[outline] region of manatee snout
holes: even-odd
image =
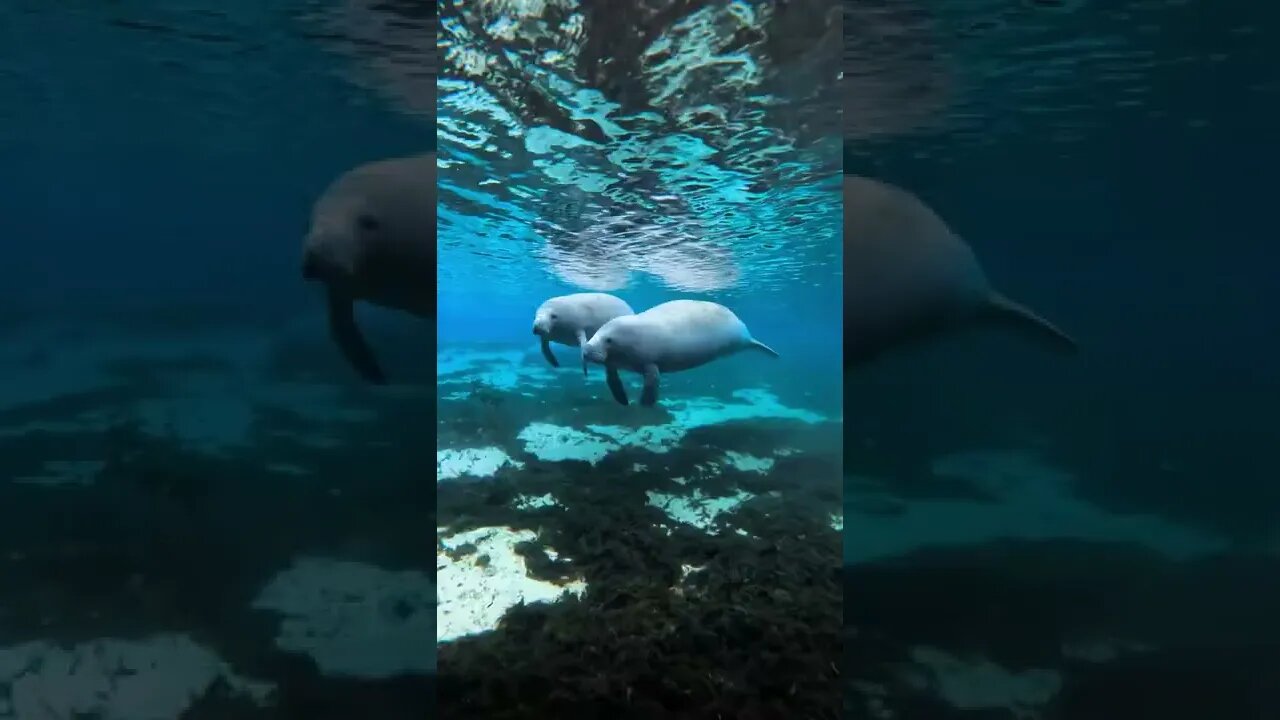
[[[322,232],[309,235],[305,240],[301,265],[302,276],[305,280],[347,285],[358,275],[357,252],[353,242],[340,236]]]
[[[602,345],[589,342],[584,347],[582,352],[585,359],[598,364],[604,364],[607,359],[607,353]]]
[[[546,307],[542,307],[535,312],[533,320],[533,326],[535,334],[548,334],[552,329],[554,314],[547,311]]]
[[[344,279],[344,274],[336,263],[324,253],[315,248],[310,248],[304,252],[301,265],[302,278],[307,281],[317,281],[336,284]]]

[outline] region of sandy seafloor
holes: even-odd
[[[446,347],[438,356],[439,408],[419,349],[373,337],[398,386],[373,390],[354,381],[318,327],[240,326],[216,314],[200,319],[170,317],[6,324],[0,337],[0,720],[88,717],[116,720],[189,718],[410,718],[441,717],[533,717],[549,711],[632,717],[715,717],[836,717],[928,718],[1274,717],[1280,677],[1280,546],[1258,542],[1245,547],[1208,524],[1107,506],[1085,491],[1084,475],[1048,442],[988,446],[895,437],[860,424],[846,452],[844,494],[831,480],[841,466],[838,403],[766,372],[672,377],[659,409],[621,408],[608,400],[599,369],[586,381],[571,363],[553,372],[531,348]],[[426,553],[428,520],[437,521],[434,572]]]

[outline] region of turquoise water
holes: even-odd
[[[443,8],[437,115],[439,186],[437,481],[439,709],[445,717],[516,712],[532,718],[624,703],[646,716],[751,712],[750,707],[782,707],[776,697],[790,687],[807,687],[794,711],[829,714],[841,702],[832,664],[838,657],[841,423],[841,209],[837,27],[826,24],[820,3],[786,16],[770,3],[720,3],[689,11],[673,22],[567,3],[543,14],[540,4],[457,4]],[[552,345],[561,367],[546,362],[530,332],[536,309],[550,297],[583,292],[609,292],[639,312],[676,298],[712,301],[731,309],[779,358],[746,351],[690,370],[664,374],[656,407],[639,406],[640,375],[623,371],[632,405],[615,403],[599,364],[583,375],[576,347]],[[604,37],[635,34],[633,23],[655,22],[649,52],[633,57],[597,46]],[[636,74],[615,77],[626,89],[602,90],[582,73],[605,57],[617,67],[637,62]],[[805,49],[786,46],[785,18],[829,33],[830,42]],[[596,38],[573,31],[588,16]],[[739,631],[757,638],[737,645],[728,637]]]
[[[0,6],[0,370],[0,719],[563,717],[837,717],[953,718],[1280,717],[1280,654],[1275,342],[1271,168],[1277,164],[1276,13],[1254,2],[846,1],[842,28],[827,22],[830,0],[686,3],[489,0],[439,3],[376,0],[12,2]],[[993,332],[959,333],[847,371],[841,365],[841,173],[869,175],[913,191],[972,246],[997,285],[1073,333],[1083,352],[1066,359]],[[316,195],[357,163],[435,150],[439,175],[438,316],[434,322],[362,303],[356,314],[391,384],[364,384],[329,340],[320,291],[299,277],[301,244]],[[615,293],[640,310],[677,297],[724,303],[782,357],[747,353],[664,378],[658,406],[614,402],[598,365],[583,377],[572,348],[556,347],[562,368],[548,366],[529,331],[534,309],[547,296],[586,290]],[[435,569],[424,551],[427,519],[437,519]]]

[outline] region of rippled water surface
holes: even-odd
[[[1089,0],[967,0],[963,2],[845,1],[844,6],[844,133],[859,166],[875,161],[889,140],[910,138],[910,153],[944,163],[976,149],[1030,141],[1058,146],[1062,153],[1079,155],[1093,135],[1119,123],[1171,126],[1200,135],[1212,127],[1222,103],[1208,102],[1209,85],[1219,85],[1231,104],[1256,102],[1280,92],[1271,67],[1273,20],[1263,5],[1235,2],[1211,6],[1188,0],[1132,0],[1120,3]]]
[[[419,122],[428,137],[434,113],[435,17],[423,3],[368,0],[285,0],[267,3],[238,0],[225,2],[122,0],[111,2],[72,0],[54,8],[34,0],[15,0],[0,7],[0,38],[6,50],[0,56],[1,140],[57,144],[57,150],[88,147],[99,143],[181,147],[215,147],[225,151],[257,149],[269,138],[278,149],[317,147],[339,132],[357,133],[356,126],[343,127],[343,110],[355,106],[392,107]]]
[[[710,3],[681,16],[659,3],[638,3],[630,10],[606,3],[549,2],[452,4],[442,23],[438,137],[441,169],[441,285],[461,284],[477,276],[507,280],[543,275],[581,289],[618,290],[637,277],[674,291],[706,292],[820,282],[838,272],[831,229],[839,211],[835,185],[839,177],[838,17],[818,3],[800,3],[784,9],[774,3]],[[797,44],[790,33],[799,25],[816,34],[813,44]]]

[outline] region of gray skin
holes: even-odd
[[[712,302],[689,300],[676,300],[661,304],[637,314],[615,318],[599,329],[586,344],[585,355],[591,362],[606,365],[608,388],[618,403],[628,405],[629,400],[618,373],[619,368],[644,374],[644,384],[640,404],[649,407],[657,403],[660,375],[695,368],[717,359],[745,350],[754,349],[778,358],[775,351],[753,338],[745,324],[728,308]]]
[[[871,361],[886,351],[927,339],[948,330],[984,324],[1003,327],[1057,351],[1070,354],[1078,351],[1076,341],[1045,319],[993,289],[971,248],[919,199],[904,190],[870,178],[846,175],[844,181],[844,364],[846,368]]]
[[[364,301],[424,318],[436,316],[436,153],[415,156],[382,160],[358,166],[336,179],[315,202],[303,250],[302,273],[305,280],[322,283],[326,290],[330,334],[349,363],[368,383],[385,384],[387,379],[355,322],[354,302]]]
[[[553,367],[560,366],[550,347],[551,342],[582,348],[582,364],[584,377],[587,373],[588,363],[585,352],[587,342],[605,323],[619,316],[635,314],[633,310],[627,303],[616,297],[605,293],[577,293],[548,299],[536,311],[532,328],[533,334],[540,337],[542,354]]]

